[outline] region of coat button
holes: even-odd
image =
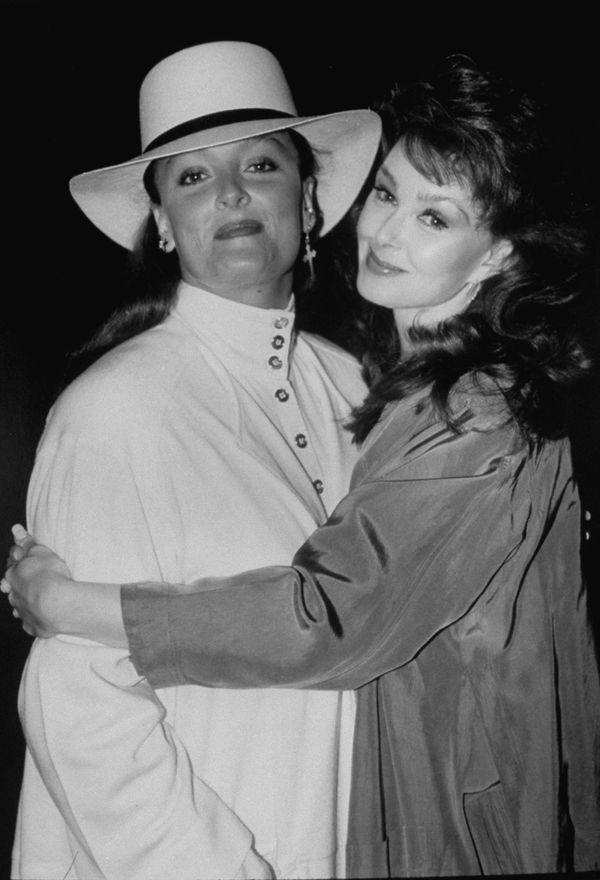
[[[268,361],[269,366],[274,369],[280,369],[283,365],[283,361],[279,357],[275,356],[271,356]]]
[[[296,444],[299,448],[304,448],[306,447],[308,442],[306,437],[304,434],[300,433],[295,436],[295,440]]]
[[[277,329],[282,329],[288,326],[289,321],[290,320],[284,317],[278,317],[274,322],[274,327]]]
[[[272,347],[275,349],[280,349],[284,346],[285,341],[284,337],[280,335],[276,335],[272,340]]]
[[[289,394],[285,389],[281,388],[275,392],[275,394],[276,398],[281,402],[286,402],[289,398]]]
[[[320,479],[316,479],[312,482],[318,494],[322,494],[324,490],[324,486],[322,481]]]

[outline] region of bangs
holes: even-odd
[[[426,178],[438,186],[456,184],[467,188],[482,222],[488,222],[494,205],[497,201],[505,202],[509,196],[505,179],[505,173],[501,162],[481,149],[481,144],[447,137],[444,132],[427,132],[427,138],[420,131],[404,133],[400,139],[407,157],[413,167]]]
[[[416,170],[429,180],[439,186],[453,184],[465,185],[474,190],[472,175],[469,172],[469,168],[463,157],[459,160],[457,150],[449,147],[443,150],[411,133],[402,138],[402,145],[409,161]]]

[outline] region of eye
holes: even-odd
[[[442,215],[437,211],[433,209],[428,209],[420,215],[421,222],[428,227],[436,231],[448,228],[448,224]]]
[[[277,170],[278,166],[275,161],[267,157],[262,157],[249,163],[247,170],[258,173],[264,173]]]
[[[375,184],[373,188],[374,198],[377,202],[384,204],[391,204],[395,203],[395,198],[393,194],[384,186],[380,184]]]
[[[208,177],[207,173],[202,169],[198,168],[188,168],[181,172],[178,179],[178,183],[183,186],[195,184],[204,180]]]

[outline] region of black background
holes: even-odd
[[[579,189],[595,209],[590,223],[598,227],[598,43],[591,18],[547,12],[534,20],[520,21],[519,9],[477,6],[477,14],[447,12],[428,3],[416,10],[397,3],[332,7],[323,4],[243,5],[183,3],[4,3],[0,15],[4,68],[1,93],[4,143],[1,187],[3,298],[0,349],[1,432],[0,437],[0,548],[10,546],[9,524],[24,520],[24,498],[35,449],[52,396],[61,379],[65,353],[83,341],[118,301],[125,277],[125,253],[103,236],[85,219],[68,195],[67,180],[76,173],[138,155],[137,96],[142,76],[156,61],[181,48],[214,39],[240,39],[263,44],[278,56],[287,74],[301,114],[367,106],[394,82],[410,78],[419,67],[451,52],[462,52],[521,81],[550,106],[560,124],[560,135],[573,163]],[[30,642],[2,600],[0,607],[2,710],[2,841],[0,876],[7,876],[22,761],[23,743],[16,711],[17,684]],[[596,383],[587,394],[573,438],[582,494],[591,516],[585,561],[589,573],[594,617],[598,621],[597,549],[599,420]]]

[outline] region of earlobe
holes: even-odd
[[[481,264],[480,269],[470,280],[476,283],[480,283],[490,277],[504,270],[508,266],[513,250],[513,245],[508,239],[502,239],[495,243],[490,250],[489,254]]]
[[[316,213],[314,207],[314,199],[315,179],[311,177],[304,181],[303,187],[302,210],[303,232],[309,233],[313,228],[316,222]]]
[[[490,274],[499,272],[506,268],[511,256],[513,252],[513,244],[507,239],[501,239],[493,245],[490,256],[486,262],[488,266],[491,270]]]
[[[316,220],[314,209],[305,207],[303,210],[303,232],[307,233],[311,232],[315,224]]]
[[[153,205],[151,209],[157,229],[159,237],[159,248],[165,253],[171,253],[175,248],[175,246],[168,223],[162,212],[160,207]]]
[[[495,271],[500,271],[506,268],[513,254],[513,244],[507,239],[502,239],[493,247],[492,257],[492,261]]]

